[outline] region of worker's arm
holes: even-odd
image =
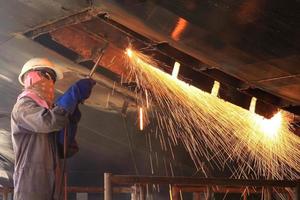
[[[76,140],[76,136],[78,124],[80,120],[81,116],[80,110],[79,110],[78,106],[77,106],[74,112],[69,118],[69,123],[67,129],[63,129],[58,133],[57,137],[58,149],[60,158],[64,158],[64,144],[65,136],[64,138],[65,132],[66,130],[67,132],[68,139],[67,142],[68,146],[67,147],[67,158],[71,157],[79,151],[79,148]]]
[[[76,108],[79,102],[81,102],[89,97],[92,89],[95,83],[92,79],[81,79],[71,86],[58,100],[55,105],[53,109],[47,109],[40,106],[33,100],[27,97],[21,98],[17,103],[16,108],[12,116],[18,125],[30,131],[41,133],[47,133],[51,132],[58,131],[65,127],[66,123],[68,120],[68,116],[72,114]]]
[[[89,79],[83,79],[78,81],[74,84],[56,101],[56,105],[58,105],[62,107],[67,110],[70,114],[69,120],[70,122],[67,128],[59,131],[57,139],[59,152],[60,157],[63,158],[64,137],[66,130],[68,136],[67,157],[73,156],[79,149],[75,138],[77,130],[77,126],[80,120],[81,116],[81,114],[78,108],[78,103],[79,103],[85,100],[90,96],[92,89],[95,84],[94,80],[87,78]],[[74,102],[78,102],[75,105]]]
[[[47,109],[38,105],[35,101],[28,97],[24,97],[19,99],[13,111],[12,116],[18,125],[19,126],[30,131],[38,133],[48,133],[61,130],[65,125],[68,120],[68,112],[61,107],[57,106],[51,109]]]

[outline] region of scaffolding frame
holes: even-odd
[[[170,190],[170,200],[181,200],[181,194],[185,192],[193,194],[193,200],[211,200],[213,196],[212,193],[238,193],[243,196],[243,200],[247,200],[248,195],[253,194],[261,194],[263,189],[267,195],[264,199],[268,200],[272,200],[272,193],[276,192],[287,195],[287,200],[300,200],[300,180],[259,180],[237,179],[207,178],[177,177],[155,176],[143,176],[121,175],[114,175],[110,173],[104,173],[104,187],[88,187],[67,186],[67,193],[104,193],[104,200],[113,200],[113,194],[120,193],[131,195],[131,200],[145,200],[147,196],[147,186],[152,185],[162,185],[169,186]],[[9,187],[4,188],[0,186],[0,192],[3,200],[8,200],[8,194],[13,193],[13,188]],[[294,189],[292,193],[287,190],[286,188]],[[201,194],[206,194],[204,198]]]
[[[104,173],[104,200],[113,200],[113,189],[115,185],[128,185],[133,188],[134,192],[130,195],[132,200],[146,200],[145,187],[148,185],[169,185],[170,189],[170,200],[177,200],[181,199],[181,192],[190,192],[194,194],[194,200],[201,200],[200,192],[206,194],[205,200],[211,200],[214,193],[241,193],[244,200],[247,200],[247,195],[255,193],[263,193],[264,192],[266,200],[272,200],[272,193],[276,192],[279,193],[286,194],[289,200],[300,200],[300,180],[259,180],[239,179],[217,178],[204,178],[182,177],[141,176],[119,175],[114,175],[110,173]],[[294,189],[293,195],[284,188],[290,188]]]

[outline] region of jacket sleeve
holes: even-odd
[[[19,126],[30,131],[38,133],[48,133],[61,130],[66,124],[68,120],[68,115],[67,111],[60,107],[56,106],[51,109],[47,109],[40,106],[34,101],[30,98],[26,97],[22,97],[24,98],[19,99],[13,111],[12,116],[15,120],[18,125]]]
[[[79,150],[79,147],[76,140],[76,136],[79,120],[80,122],[81,117],[81,113],[77,105],[75,110],[73,114],[69,116],[69,123],[67,129],[68,132],[67,133],[68,138],[67,143],[68,143],[67,152],[67,158],[71,157],[76,154]],[[60,159],[61,158],[64,158],[64,138],[65,140],[64,135],[65,129],[62,129],[57,135],[58,150]]]

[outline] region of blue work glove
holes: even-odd
[[[96,83],[93,79],[89,78],[85,79],[82,79],[76,82],[75,84],[78,88],[80,92],[80,97],[79,102],[81,102],[87,99],[88,99],[91,94],[92,89]]]
[[[90,96],[92,89],[96,82],[93,80],[89,78],[87,79],[82,79],[78,81],[74,84],[56,101],[56,105],[57,105],[63,108],[69,112],[69,113],[73,113],[78,103],[82,102]]]
[[[80,110],[79,110],[77,105],[74,112],[69,118],[69,123],[67,129],[67,139],[68,137],[67,144],[67,157],[71,157],[72,156],[79,151],[79,149],[76,139],[77,126],[80,120],[81,116]],[[60,158],[63,158],[64,154],[63,155],[64,140],[64,136],[65,128],[58,132],[57,138],[57,142],[58,144],[59,154]]]

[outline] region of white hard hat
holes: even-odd
[[[23,85],[24,85],[23,77],[26,72],[39,68],[48,68],[52,70],[56,73],[56,80],[59,80],[63,78],[63,73],[56,67],[55,67],[53,63],[46,58],[33,58],[29,60],[23,65],[23,66],[20,74],[18,78],[19,82]]]

